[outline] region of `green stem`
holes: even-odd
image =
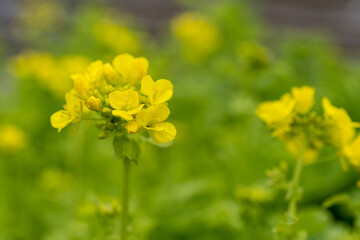
[[[128,215],[129,191],[129,185],[130,165],[130,160],[128,159],[124,159],[123,162],[123,180],[122,185],[123,189],[122,198],[122,208],[121,223],[121,227],[120,232],[121,240],[126,240],[127,238]]]
[[[300,191],[299,186],[300,179],[303,166],[303,163],[301,155],[297,161],[292,180],[289,184],[289,190],[288,188],[287,198],[289,201],[288,209],[287,214],[292,220],[296,220],[297,210],[297,203],[300,197],[299,194]]]

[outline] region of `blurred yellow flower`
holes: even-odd
[[[172,99],[171,98],[173,94],[173,86],[171,82],[169,80],[163,79],[157,80],[154,84],[154,82],[151,76],[147,75],[142,79],[141,84],[141,93],[148,97],[148,99],[151,105],[157,104],[164,103],[170,99]]]
[[[0,150],[3,151],[7,151],[12,152],[20,149],[26,146],[26,139],[25,134],[21,129],[14,125],[9,124],[5,124],[0,126]]]
[[[344,155],[348,158],[350,163],[355,166],[358,167],[360,167],[360,135],[358,135],[351,143],[344,147],[343,151]]]
[[[121,76],[121,80],[123,83],[127,83],[135,85],[139,85],[142,79],[147,73],[148,68],[149,64],[147,59],[142,57],[136,58],[129,54],[120,54],[113,59],[113,65],[115,69]]]
[[[96,39],[101,43],[111,48],[117,52],[121,52],[138,53],[140,49],[139,39],[131,30],[119,24],[114,22],[109,19],[103,19],[94,25],[93,32]]]
[[[296,111],[302,114],[306,114],[311,109],[314,104],[314,99],[315,89],[312,87],[306,86],[304,86],[299,88],[297,87],[293,87],[291,90],[294,100],[295,98],[296,106]]]
[[[201,60],[213,53],[217,50],[221,42],[219,29],[213,24],[205,17],[200,14],[196,13],[189,12],[185,12],[174,18],[171,22],[171,29],[174,35],[181,43],[184,49],[184,53],[185,57],[192,61],[196,61]]]
[[[75,95],[75,91],[71,89],[71,91],[67,93],[65,97],[66,101],[66,105],[64,106],[64,110],[61,110],[54,113],[50,118],[51,125],[55,128],[57,128],[59,133],[63,128],[65,128],[70,122],[76,123],[80,122],[82,117],[83,108],[83,104],[81,100]]]
[[[121,118],[128,121],[133,120],[133,115],[139,113],[145,104],[139,104],[139,96],[137,92],[133,90],[127,90],[125,91],[115,91],[111,93],[110,92],[109,99],[110,104],[115,110],[111,111],[113,115]]]
[[[169,117],[170,111],[166,104],[158,104],[145,109],[138,113],[136,117],[136,121],[139,126],[144,128],[148,130],[150,135],[155,143],[166,143],[171,141],[175,138],[176,134],[176,129],[173,124],[167,122],[163,122]]]
[[[63,97],[64,94],[70,90],[72,86],[72,81],[68,76],[77,72],[81,72],[85,69],[89,62],[88,59],[82,56],[70,55],[58,58],[46,53],[41,53],[26,51],[15,58],[14,64],[14,68],[16,75],[23,79],[33,78],[44,88],[48,90],[57,97]]]
[[[324,117],[329,129],[329,142],[333,145],[338,147],[342,147],[348,144],[354,138],[355,134],[355,128],[360,126],[359,123],[353,122],[348,114],[345,109],[341,108],[334,107],[331,103],[328,98],[324,97],[322,100],[322,104],[324,111]]]
[[[266,123],[268,127],[276,129],[273,136],[275,136],[283,132],[288,130],[290,124],[291,124],[295,106],[295,100],[288,94],[284,94],[279,100],[273,101],[267,101],[260,104],[256,110],[256,115]]]

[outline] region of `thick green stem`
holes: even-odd
[[[289,202],[287,214],[292,220],[296,219],[297,213],[297,203],[300,197],[300,193],[299,184],[302,170],[303,166],[303,162],[301,157],[299,157],[298,161],[297,159],[296,168],[295,166],[293,177],[289,185],[288,193],[287,194],[287,198]]]
[[[123,177],[122,186],[123,190],[122,195],[122,213],[120,234],[121,236],[121,240],[126,240],[127,238],[128,215],[129,191],[129,185],[130,165],[130,160],[128,159],[124,159],[123,162]]]

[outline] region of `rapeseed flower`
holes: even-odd
[[[89,63],[89,61],[86,57],[75,55],[69,55],[58,58],[50,54],[26,51],[15,58],[13,65],[14,65],[14,73],[23,80],[32,79],[36,80],[41,87],[49,91],[57,97],[63,97],[72,87],[72,80],[68,77],[72,74],[83,71]]]
[[[26,139],[25,134],[21,129],[14,125],[10,124],[5,124],[0,126],[0,150],[2,151],[13,152],[23,148],[26,146]]]
[[[83,112],[84,104],[78,96],[76,95],[75,90],[71,90],[71,91],[67,93],[65,97],[66,101],[66,105],[64,106],[64,110],[60,110],[56,112],[51,116],[50,120],[53,127],[58,129],[58,133],[70,123],[78,123],[81,121]]]
[[[292,93],[292,95],[296,102],[296,111],[302,114],[304,114],[308,113],[311,108],[313,107],[314,103],[314,99],[315,89],[311,87],[307,86],[304,86],[300,88],[296,87],[293,87],[291,91]]]
[[[164,103],[170,99],[172,99],[171,98],[173,94],[173,87],[172,83],[168,80],[164,79],[156,80],[158,81],[154,82],[151,76],[147,75],[142,79],[141,84],[141,93],[147,96],[150,105],[154,105]]]
[[[125,91],[115,91],[111,93],[110,92],[109,99],[110,104],[115,110],[111,111],[113,115],[121,118],[128,121],[133,120],[133,115],[134,115],[140,112],[144,105],[145,104],[139,104],[139,95],[136,91],[132,90],[127,90]]]
[[[360,126],[360,124],[352,121],[346,110],[342,108],[338,108],[332,105],[328,98],[322,98],[322,104],[324,111],[324,116],[325,120],[328,130],[328,141],[333,145],[341,148],[348,144],[352,141],[355,135],[356,131],[355,129]]]
[[[360,166],[360,135],[358,135],[352,142],[343,148],[343,152],[346,158],[348,158],[350,163],[351,164],[359,168]]]
[[[269,128],[274,129],[273,136],[276,136],[280,134],[289,130],[289,126],[292,122],[294,113],[295,105],[295,100],[288,94],[284,94],[279,100],[273,101],[267,101],[260,104],[256,110],[257,116],[265,122]]]
[[[291,93],[284,94],[279,100],[262,102],[257,108],[256,113],[267,125],[272,131],[272,136],[277,138],[283,142],[290,153],[296,157],[302,157],[302,161],[309,163],[315,161],[318,155],[319,151],[323,146],[322,139],[322,124],[317,115],[309,112],[314,104],[314,88],[307,86],[302,87],[294,87],[291,89]]]
[[[109,19],[103,19],[95,24],[93,28],[93,33],[97,41],[110,48],[117,52],[124,52],[137,53],[140,49],[140,45],[138,36],[130,29],[121,24],[115,22]]]
[[[332,105],[328,98],[324,97],[322,100],[323,116],[311,110],[315,102],[314,97],[315,89],[308,86],[301,87],[292,87],[291,94],[287,93],[282,96],[280,100],[263,102],[257,108],[256,113],[266,124],[272,131],[272,136],[277,138],[283,142],[289,152],[296,157],[301,157],[303,162],[308,163],[314,162],[317,158],[321,149],[326,145],[334,147],[338,149],[342,160],[345,156],[353,166],[360,166],[360,153],[358,150],[360,146],[360,137],[355,138],[356,129],[360,124],[352,121],[345,109],[336,107]]]
[[[128,84],[139,85],[142,79],[147,73],[148,68],[149,64],[147,59],[142,57],[136,58],[129,54],[121,54],[114,58],[113,62],[113,66],[118,73],[120,74],[122,83]]]
[[[83,119],[97,119],[96,126],[103,131],[99,134],[99,138],[107,138],[113,131],[123,134],[131,134],[148,132],[155,143],[166,143],[172,141],[176,135],[176,130],[173,124],[164,121],[168,118],[170,111],[166,102],[171,99],[173,92],[173,85],[169,80],[161,79],[154,82],[149,74],[147,76],[148,62],[146,58],[140,57],[136,58],[129,54],[120,54],[114,58],[112,63],[104,63],[100,60],[93,62],[86,68],[84,72],[70,75],[74,82],[74,88],[70,92],[66,94],[66,104],[63,109],[53,114],[50,119],[52,126],[56,128],[60,131],[70,123],[78,123]]]
[[[208,19],[200,14],[196,13],[189,12],[185,12],[174,18],[171,23],[171,29],[175,37],[181,44],[184,50],[184,54],[187,59],[191,61],[197,61],[202,60],[210,55],[216,51],[219,47],[221,41],[220,32],[218,28]]]
[[[150,135],[155,142],[156,143],[166,143],[171,141],[175,138],[176,134],[176,129],[173,124],[167,122],[163,122],[169,117],[170,111],[166,104],[159,104],[150,107],[141,111],[136,117],[136,122],[140,128],[148,129]]]

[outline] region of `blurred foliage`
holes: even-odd
[[[130,239],[183,239],[262,239],[273,239],[273,231],[286,208],[283,189],[275,187],[274,182],[289,178],[289,170],[294,167],[293,158],[279,142],[269,136],[268,131],[253,112],[260,101],[277,99],[294,86],[308,85],[316,88],[316,101],[327,95],[335,105],[345,107],[354,121],[360,121],[360,112],[357,104],[360,100],[359,60],[346,58],[328,36],[315,33],[288,31],[279,38],[258,18],[249,1],[213,1],[207,4],[191,1],[180,1],[186,13],[179,13],[157,37],[149,35],[136,18],[100,5],[83,4],[70,9],[60,1],[23,1],[23,2],[13,26],[14,33],[26,51],[10,57],[6,46],[1,46],[0,115],[0,240],[19,239],[49,240],[64,239],[117,239],[121,210],[118,200],[121,193],[121,162],[115,161],[111,140],[97,140],[98,130],[84,121],[75,137],[69,127],[59,134],[50,126],[49,117],[56,109],[60,109],[63,103],[61,94],[71,88],[70,74],[82,71],[83,63],[97,59],[109,61],[119,53],[127,52],[148,58],[154,78],[165,77],[174,83],[174,96],[170,103],[172,111],[171,121],[176,125],[179,134],[172,145],[163,149],[144,142],[138,165],[132,168],[130,216]],[[316,162],[305,167],[301,181],[304,191],[299,208],[299,227],[301,234],[290,239],[329,240],[359,240],[360,225],[359,190],[355,185],[359,174],[355,170],[343,171],[333,151],[324,148]]]

